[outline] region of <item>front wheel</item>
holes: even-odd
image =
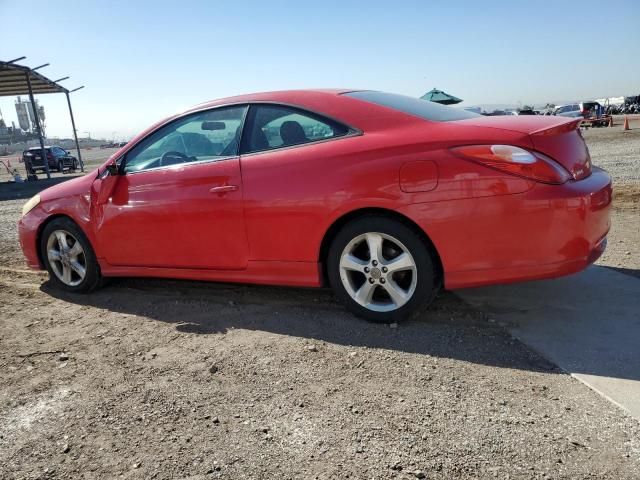
[[[419,233],[405,223],[388,217],[376,215],[367,215],[359,218],[345,225],[332,242],[327,259],[327,272],[330,284],[338,297],[350,311],[361,317],[374,322],[389,323],[400,321],[420,311],[430,303],[436,292],[438,283],[434,261],[427,245]]]
[[[56,218],[46,225],[41,236],[41,249],[43,261],[52,282],[61,289],[72,292],[88,292],[98,287],[101,282],[101,276],[99,266],[94,252],[88,239],[79,227],[71,220],[67,218]]]

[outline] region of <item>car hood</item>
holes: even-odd
[[[96,170],[89,172],[83,176],[77,177],[63,182],[48,188],[39,193],[42,201],[48,201],[60,198],[87,194],[90,192],[90,188],[97,175],[97,168]]]

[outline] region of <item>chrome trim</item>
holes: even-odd
[[[185,167],[204,164],[209,163],[216,163],[216,162],[234,159],[239,159],[238,155],[234,156],[228,156],[214,159],[210,159],[202,160],[191,162],[187,162],[176,164],[164,166],[155,167],[136,171],[131,171],[122,173],[122,175],[133,175],[147,172],[151,172],[161,170],[177,169],[179,167]]]
[[[298,144],[272,148],[267,150],[263,150],[242,154],[240,156],[241,159],[245,157],[262,154],[267,154],[273,152],[277,152],[294,148],[303,147],[313,145],[320,143],[325,143],[338,140],[356,137],[364,135],[364,133],[360,132],[353,132],[340,136],[332,137]]]

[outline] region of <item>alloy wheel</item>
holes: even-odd
[[[387,234],[375,232],[370,232],[359,235],[351,240],[344,249],[340,258],[340,275],[344,288],[354,301],[363,307],[376,312],[389,312],[399,309],[411,299],[416,289],[417,281],[417,268],[415,260],[408,249],[397,239]]]
[[[63,230],[55,230],[49,236],[47,242],[47,257],[53,272],[60,281],[69,286],[78,286],[86,277],[87,262],[84,250],[81,244],[76,237],[67,231]]]

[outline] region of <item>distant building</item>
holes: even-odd
[[[18,123],[21,129],[25,131],[30,131],[31,124],[28,109],[28,104],[30,107],[30,102],[23,102],[19,96],[15,103],[15,107],[18,119]]]
[[[34,113],[34,107],[30,101],[24,101],[18,96],[15,103],[16,112],[18,117],[18,122],[21,129],[26,132],[36,132],[37,128],[36,119]],[[44,137],[45,134],[44,129],[45,115],[45,111],[43,106],[40,105],[36,99],[35,105],[42,127]]]

